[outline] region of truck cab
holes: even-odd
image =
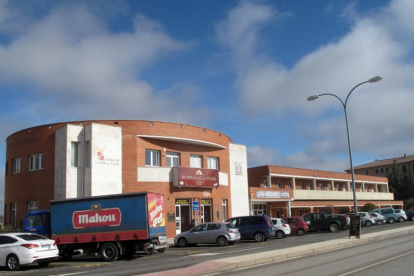
[[[43,236],[50,237],[51,233],[50,224],[50,211],[45,210],[41,210],[43,211],[29,212],[25,213],[25,218],[23,222],[23,230],[24,232],[35,233]]]

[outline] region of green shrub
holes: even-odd
[[[405,210],[412,208],[410,207],[414,207],[414,199],[412,196],[411,198],[404,201],[404,209],[407,209]]]
[[[364,212],[368,212],[372,211],[372,210],[377,208],[377,206],[375,204],[371,203],[367,203],[363,206],[362,211]]]

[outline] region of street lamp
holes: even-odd
[[[352,178],[353,197],[354,199],[354,212],[356,216],[357,214],[357,200],[356,195],[355,180],[353,163],[350,136],[348,124],[347,111],[347,104],[349,97],[354,90],[359,86],[366,83],[373,83],[378,82],[382,80],[382,76],[376,76],[364,82],[362,82],[357,85],[351,90],[346,98],[345,103],[337,96],[335,95],[330,93],[326,93],[317,95],[310,96],[306,99],[309,101],[313,101],[317,99],[321,96],[325,96],[328,95],[336,97],[341,103],[343,105],[345,117],[347,134],[348,141],[348,145],[350,162]]]

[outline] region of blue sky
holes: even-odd
[[[98,119],[136,119],[168,121],[191,124],[218,130],[230,136],[235,143],[247,145],[249,166],[270,164],[293,167],[338,171],[348,169],[349,163],[343,110],[338,100],[332,97],[323,97],[313,102],[306,102],[307,97],[314,94],[333,93],[342,98],[357,84],[380,74],[385,78],[379,83],[363,85],[355,91],[349,101],[348,111],[355,165],[383,158],[412,154],[413,119],[409,112],[414,104],[413,77],[414,0],[317,1],[288,0],[284,1],[112,1],[14,1],[0,0],[0,123],[0,173],[4,174],[6,137],[16,131],[32,126],[64,121]]]

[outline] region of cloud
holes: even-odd
[[[383,157],[398,155],[410,150],[413,145],[412,141],[414,117],[409,116],[414,100],[413,81],[414,67],[412,45],[414,34],[413,1],[399,0],[393,1],[387,6],[363,16],[359,14],[355,6],[347,7],[346,16],[352,17],[350,31],[345,35],[332,41],[305,55],[290,68],[259,52],[261,29],[267,24],[277,19],[278,13],[271,4],[256,1],[242,2],[228,13],[228,17],[218,24],[217,35],[220,44],[228,50],[232,57],[234,70],[237,75],[236,87],[240,96],[243,113],[246,118],[265,116],[272,116],[275,121],[287,120],[293,114],[301,118],[298,123],[296,133],[306,141],[308,149],[283,159],[288,163],[307,166],[307,161],[311,164],[323,164],[330,168],[341,171],[347,167],[338,168],[345,163],[330,157],[341,155],[345,157],[348,152],[343,109],[341,103],[333,97],[322,97],[314,102],[307,102],[306,98],[312,94],[334,93],[345,101],[347,94],[355,85],[377,75],[384,75],[384,80],[377,84],[365,84],[357,88],[349,99],[347,108],[353,148],[355,152]],[[236,14],[239,19],[246,18],[243,24],[235,25]],[[248,38],[246,42],[242,41],[244,37]],[[242,50],[237,49],[240,44]]]
[[[34,19],[24,32],[12,38],[8,44],[0,44],[0,82],[29,91],[30,101],[25,101],[21,110],[31,117],[34,115],[45,118],[51,118],[55,121],[81,119],[103,119],[114,118],[125,119],[138,118],[166,120],[176,120],[182,122],[204,121],[208,115],[207,109],[202,107],[196,110],[191,107],[192,101],[183,106],[182,101],[188,101],[186,91],[177,89],[170,95],[155,90],[151,84],[142,77],[143,72],[157,63],[189,50],[193,47],[192,41],[180,41],[168,35],[160,23],[141,14],[136,14],[132,21],[132,31],[113,31],[84,5],[66,5],[58,6],[50,11],[46,17]],[[10,20],[6,15],[7,8],[3,3],[0,7],[0,21]],[[12,97],[18,97],[21,91],[13,91]],[[171,83],[176,87],[182,85]]]

